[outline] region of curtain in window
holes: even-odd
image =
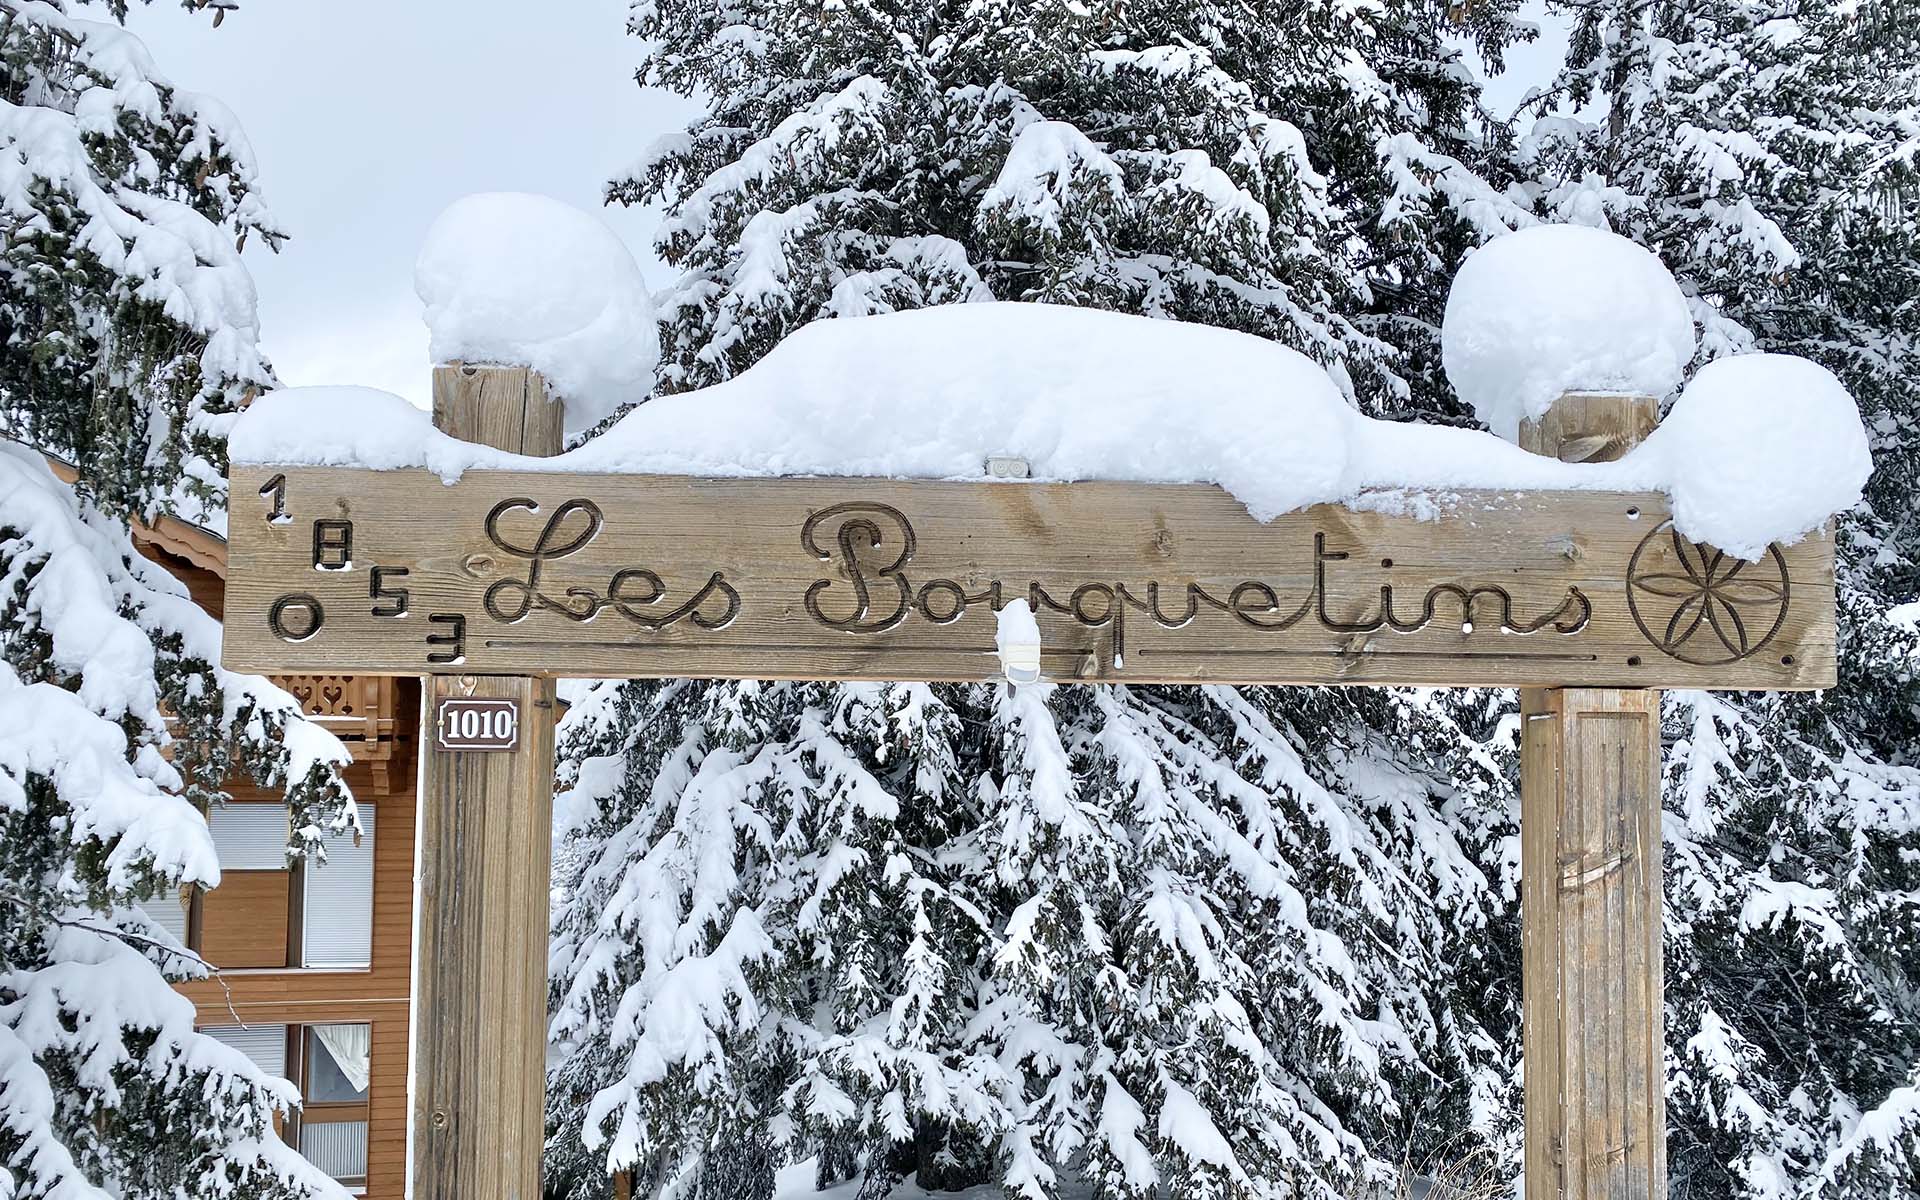
[[[346,1080],[358,1091],[365,1091],[368,1085],[370,1070],[370,1024],[326,1024],[311,1026],[316,1037],[323,1045]]]

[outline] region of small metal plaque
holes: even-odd
[[[498,699],[445,698],[439,702],[435,720],[435,736],[438,747],[444,751],[497,752],[513,751],[517,745],[521,721],[518,701]]]

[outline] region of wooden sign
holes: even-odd
[[[429,472],[255,467],[234,469],[225,665],[251,671],[980,681],[998,678],[994,611],[1024,596],[1038,615],[1049,678],[1093,681],[1769,688],[1819,688],[1835,682],[1832,542],[1819,534],[1748,563],[1679,536],[1659,494],[1464,491],[1436,498],[1374,497],[1353,506],[1318,506],[1260,524],[1220,488],[1189,485],[904,482],[854,479],[736,479],[475,471],[450,486]]]
[[[503,752],[515,750],[519,741],[520,705],[514,700],[456,697],[443,697],[438,702],[434,723],[436,745],[442,750],[472,752]]]

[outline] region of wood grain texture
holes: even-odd
[[[1522,694],[1523,1009],[1525,1086],[1524,1171],[1526,1195],[1554,1200],[1663,1200],[1667,1196],[1664,1073],[1660,692],[1649,689],[1526,689]],[[1563,397],[1540,421],[1522,424],[1522,447],[1569,461],[1609,461],[1626,453],[1653,429],[1659,406],[1650,396],[1576,394]],[[1697,561],[1708,578],[1735,581],[1705,559]]]
[[[1521,421],[1518,444],[1530,452],[1570,462],[1604,462],[1617,460],[1647,437],[1658,423],[1659,403],[1655,397],[1618,393],[1572,393],[1562,396],[1546,414]]]
[[[552,680],[494,676],[438,676],[426,687],[428,712],[440,697],[461,696],[517,700],[524,715],[522,750],[513,753],[425,752],[419,889],[418,1066],[415,1106],[415,1195],[423,1200],[538,1200],[544,1128],[544,1035],[554,696]]]
[[[1323,505],[1260,523],[1214,486],[616,476],[473,471],[451,486],[428,472],[238,467],[233,494],[249,498],[275,474],[285,474],[285,520],[271,523],[264,500],[234,506],[225,662],[248,671],[553,673],[577,676],[980,680],[996,678],[994,600],[1027,596],[1037,609],[1050,677],[1082,681],[1346,684],[1679,686],[1790,689],[1834,682],[1832,541],[1821,533],[1744,566],[1675,536],[1659,494],[1453,492],[1405,514]]]
[[[546,980],[555,702],[552,678],[436,675],[423,687],[423,732],[443,697],[513,700],[522,716],[518,747],[510,752],[442,751],[430,736],[422,741],[417,1006],[413,1195],[421,1200],[540,1200],[544,1138]],[[525,368],[456,366],[435,369],[433,406],[436,426],[453,436],[518,453],[547,457],[562,449],[562,407],[547,397],[541,377]],[[376,607],[394,607],[390,592]]]
[[[525,368],[453,363],[434,367],[432,393],[434,426],[456,439],[538,457],[557,455],[564,447],[561,401],[548,396],[542,376]]]
[[[1666,1195],[1661,874],[1659,692],[1647,689],[1530,689],[1522,693],[1522,850],[1527,1194],[1561,1200],[1658,1200]]]

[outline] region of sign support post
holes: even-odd
[[[416,1008],[413,1195],[421,1200],[539,1200],[544,1139],[544,1057],[555,700],[552,677],[440,674],[426,677],[422,752]],[[433,370],[434,425],[452,436],[521,454],[551,456],[563,449],[562,406],[547,398],[541,376],[525,368],[450,364]],[[517,734],[506,749],[446,749],[439,713],[444,701],[506,701],[517,709]]]
[[[1522,690],[1522,845],[1525,1134],[1525,1193],[1535,1200],[1663,1200],[1667,1193],[1662,948],[1660,691],[1652,689],[1532,688]],[[1614,460],[1645,438],[1657,420],[1657,400],[1645,396],[1576,394],[1563,397],[1543,419],[1522,424],[1521,447],[1568,461]]]

